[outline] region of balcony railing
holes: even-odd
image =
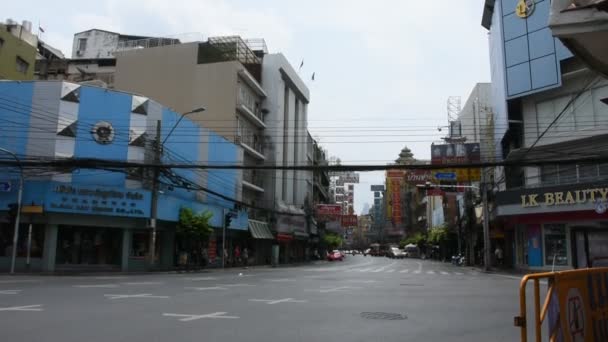
[[[260,154],[264,155],[264,152],[262,140],[254,130],[250,128],[246,127],[242,127],[237,134],[237,142],[245,144]]]

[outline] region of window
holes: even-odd
[[[78,41],[78,46],[77,50],[80,51],[85,51],[87,47],[87,39],[85,38],[79,38]]]
[[[544,245],[545,265],[549,265],[564,266],[568,265],[568,259],[566,235],[566,227],[562,224],[545,224],[543,228],[544,236]]]
[[[544,185],[549,185],[558,184],[558,166],[556,165],[545,165],[541,166],[541,183]]]
[[[608,177],[608,164],[583,164],[581,165],[545,165],[540,168],[541,185],[573,184],[578,183],[590,182],[596,180],[600,177]]]
[[[16,70],[21,73],[26,74],[27,74],[29,67],[29,63],[25,61],[25,60],[18,56],[16,58]]]

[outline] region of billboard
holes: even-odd
[[[424,184],[429,181],[433,180],[433,176],[432,171],[428,170],[408,170],[405,174],[405,182],[414,185]]]
[[[319,217],[336,216],[340,216],[342,213],[342,206],[338,204],[318,204],[316,207],[316,216]]]
[[[340,176],[339,179],[343,183],[359,183],[359,174],[354,172],[349,172],[351,173],[347,173]]]
[[[386,179],[387,189],[388,202],[387,209],[387,214],[395,226],[398,226],[402,224],[401,190],[404,179],[404,170],[387,170],[387,181]]]
[[[342,215],[341,219],[341,223],[343,228],[350,227],[356,227],[358,223],[357,215]]]
[[[456,164],[461,164],[480,163],[481,159],[480,147],[480,143],[452,143],[450,144],[435,144],[431,145],[431,164],[435,165]]]
[[[375,192],[381,192],[385,191],[385,186],[383,185],[371,185],[370,191]]]

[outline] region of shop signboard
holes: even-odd
[[[146,218],[150,217],[150,205],[151,195],[149,191],[138,189],[128,189],[102,186],[80,185],[65,183],[50,183],[44,205],[44,211],[49,212],[58,212],[79,214],[132,217]]]
[[[342,175],[338,178],[343,182],[341,183],[353,183],[351,184],[359,183],[359,174],[354,172],[350,172]]]
[[[480,163],[481,159],[480,147],[480,143],[452,143],[450,144],[435,144],[431,145],[431,164],[434,165],[459,164],[463,164]]]
[[[214,264],[216,260],[217,252],[217,242],[215,237],[211,237],[209,238],[208,249],[208,259],[210,264]]]
[[[342,215],[341,219],[341,223],[343,228],[348,227],[356,227],[358,223],[357,215]]]
[[[405,174],[405,182],[412,185],[417,185],[424,184],[427,182],[431,181],[433,179],[433,175],[431,171],[429,170],[408,170]]]
[[[335,193],[338,194],[344,194],[345,192],[345,191],[344,187],[340,186],[339,186],[335,188]]]
[[[401,186],[404,179],[404,170],[387,170],[387,181],[386,179],[387,187],[387,193],[389,205],[387,207],[387,214],[391,219],[394,225],[397,226],[401,225],[402,221],[401,193]]]
[[[320,204],[316,206],[316,219],[322,221],[327,221],[333,219],[339,218],[343,210],[341,205],[337,204]]]

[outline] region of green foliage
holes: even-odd
[[[213,215],[211,212],[195,213],[189,208],[180,208],[179,221],[177,227],[177,231],[178,233],[203,240],[207,239],[209,235],[213,232],[213,228],[210,226],[209,222]]]
[[[442,226],[443,227],[436,227],[431,229],[428,234],[428,242],[432,244],[439,244],[442,242],[446,241],[448,238],[449,233],[447,228]]]
[[[414,235],[402,240],[401,240],[399,244],[400,248],[404,248],[406,245],[410,244],[414,244],[418,246],[421,246],[425,244],[427,240],[427,237],[422,233],[419,232]]]
[[[327,232],[323,238],[323,239],[329,250],[335,249],[342,244],[342,238],[340,235],[328,232],[328,234]]]

